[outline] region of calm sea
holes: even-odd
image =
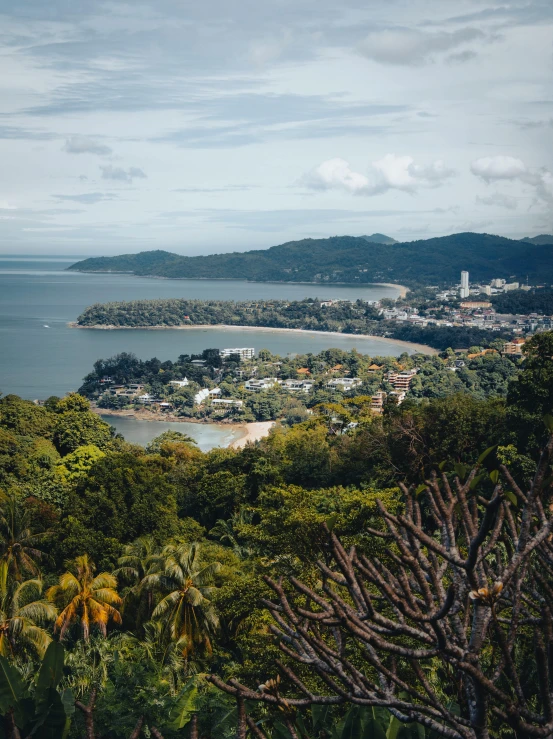
[[[162,331],[132,330],[102,331],[69,329],[67,323],[75,320],[86,306],[98,302],[155,298],[189,298],[229,300],[252,298],[302,299],[306,297],[364,299],[373,300],[385,297],[398,297],[396,288],[263,283],[213,280],[167,280],[119,275],[82,274],[63,271],[78,258],[58,257],[16,257],[0,256],[0,392],[17,394],[28,399],[45,398],[51,395],[62,395],[79,387],[83,376],[91,370],[94,361],[124,351],[134,352],[141,358],[175,359],[182,353],[196,353],[206,348],[232,346],[253,346],[258,350],[264,347],[278,354],[316,352],[328,347],[353,348],[370,355],[399,355],[405,347],[380,341],[350,337],[322,336],[231,330],[168,330]]]

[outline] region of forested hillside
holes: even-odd
[[[0,398],[0,735],[9,739],[98,739],[352,739],[356,737],[402,737],[468,739],[487,737],[542,737],[553,731],[549,702],[553,679],[546,665],[553,620],[551,538],[553,367],[553,336],[550,331],[528,341],[524,364],[510,380],[506,398],[477,399],[466,393],[409,401],[387,408],[383,416],[367,415],[353,428],[337,432],[324,413],[288,427],[277,427],[268,438],[240,450],[218,449],[203,454],[187,436],[169,431],[144,448],[126,442],[90,411],[87,400],[75,393],[39,406],[12,395]]]
[[[531,282],[553,282],[553,246],[549,243],[529,243],[486,234],[460,233],[449,236],[404,243],[383,244],[370,241],[365,237],[338,236],[325,239],[304,239],[261,250],[205,256],[186,257],[161,251],[145,252],[134,255],[93,258],[78,262],[69,269],[84,271],[121,271],[135,274],[179,278],[224,278],[271,281],[358,283],[390,282],[409,285],[426,284],[453,284],[459,281],[461,270],[469,269],[473,281],[498,278],[526,280],[527,275]]]

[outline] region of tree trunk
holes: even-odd
[[[244,700],[241,698],[237,698],[237,710],[238,714],[237,725],[236,739],[246,739],[247,726],[246,719],[246,714]]]
[[[197,714],[194,714],[191,719],[190,738],[191,739],[198,739],[198,719]]]
[[[97,689],[93,688],[91,692],[88,704],[86,705],[79,701],[75,701],[75,705],[84,715],[86,735],[86,739],[95,739],[94,722],[93,712],[97,694]]]
[[[144,723],[144,716],[141,716],[137,722],[134,729],[129,737],[129,739],[138,739],[139,736],[143,725]]]

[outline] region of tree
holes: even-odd
[[[33,533],[30,527],[30,517],[28,509],[24,508],[14,495],[8,495],[0,503],[0,561],[7,563],[10,576],[20,581],[25,573],[34,575],[38,575],[38,567],[36,561],[42,558],[43,552],[37,547],[44,535]]]
[[[107,424],[97,415],[91,412],[81,410],[69,410],[58,415],[53,437],[54,444],[62,456],[72,453],[79,447],[87,445],[93,445],[103,450],[109,445],[112,439],[111,427]]]
[[[553,331],[537,334],[524,344],[523,350],[525,357],[523,368],[509,385],[507,400],[509,421],[518,441],[520,451],[527,450],[535,455],[540,448],[543,437],[543,427],[541,420],[545,414],[553,414]]]
[[[105,637],[109,621],[121,624],[121,615],[119,611],[122,601],[116,591],[117,579],[105,571],[94,577],[94,566],[86,554],[75,559],[76,575],[71,572],[67,572],[60,576],[58,585],[50,587],[46,594],[49,600],[57,605],[62,610],[55,622],[55,631],[60,631],[60,639],[63,639],[68,629],[76,623],[80,623],[81,628],[84,639],[88,642],[91,627],[97,627]]]
[[[4,560],[0,564],[0,656],[11,657],[23,649],[28,649],[40,657],[43,655],[51,639],[44,627],[56,619],[57,612],[54,606],[41,598],[42,592],[42,581],[38,578],[18,582],[10,576],[9,565]]]
[[[380,503],[383,529],[371,529],[372,534],[388,543],[388,556],[380,558],[359,554],[354,546],[347,552],[336,535],[327,531],[332,564],[319,563],[321,588],[291,578],[288,588],[282,582],[265,578],[277,596],[277,602],[265,602],[276,622],[272,629],[289,661],[278,666],[293,696],[287,697],[273,680],[254,692],[232,679],[228,684],[211,675],[212,682],[239,700],[259,701],[291,717],[295,710],[314,704],[386,707],[401,723],[417,722],[435,735],[455,739],[487,739],[499,736],[527,738],[553,735],[553,673],[549,669],[553,631],[553,601],[550,584],[553,573],[553,514],[547,504],[552,480],[546,478],[553,453],[553,435],[544,449],[529,488],[524,493],[505,466],[497,464],[492,449],[481,456],[481,464],[471,471],[458,465],[454,474],[435,474],[417,488],[402,487],[405,511],[393,514]]]
[[[166,593],[153,611],[152,618],[161,622],[164,626],[165,635],[178,644],[184,655],[189,655],[199,649],[211,652],[213,636],[218,628],[218,618],[210,599],[213,588],[213,577],[220,567],[219,562],[212,562],[206,565],[200,561],[200,544],[191,544],[169,545],[163,550],[164,566],[161,572],[147,575],[142,581],[143,587]]]

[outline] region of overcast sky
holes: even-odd
[[[471,229],[517,237],[553,231],[553,0],[513,1],[507,4],[466,0],[160,0],[128,2],[88,0],[0,0],[0,252],[96,254],[163,248],[189,254],[261,248],[297,238],[382,232],[404,241]]]

